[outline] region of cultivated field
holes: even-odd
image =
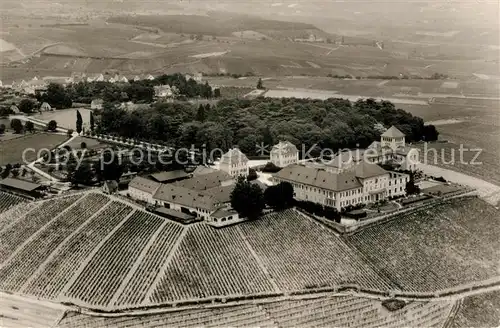
[[[25,200],[21,198],[4,192],[0,192],[0,213],[7,211],[10,208],[24,201]]]
[[[413,302],[407,305],[402,309],[392,312],[385,310],[377,300],[344,296],[338,297],[322,297],[310,300],[284,301],[207,309],[196,309],[172,312],[163,314],[110,318],[104,317],[95,317],[70,312],[66,314],[57,327],[66,328],[102,327],[104,328],[147,327],[167,326],[172,327],[267,327],[356,327],[373,328],[382,326],[388,328],[411,327],[442,327],[449,314],[454,302]]]
[[[293,210],[267,215],[258,220],[218,230],[201,222],[187,227],[131,207],[102,194],[91,192],[34,203],[16,206],[0,217],[0,289],[5,292],[18,293],[52,301],[67,302],[104,310],[132,308],[185,301],[282,293],[289,291],[306,291],[314,288],[353,285],[368,289],[382,291],[401,289],[408,291],[431,291],[494,277],[493,261],[498,258],[498,231],[489,227],[495,225],[497,211],[475,200],[454,205],[443,205],[446,209],[434,220],[419,213],[407,216],[377,228],[370,228],[347,238],[347,243],[319,224]],[[370,253],[362,256],[348,245],[353,245],[364,254],[369,247]],[[437,248],[439,253],[431,253],[428,247]],[[487,218],[478,225],[476,217]],[[412,238],[405,237],[411,230]]]
[[[35,151],[27,151],[24,158],[27,163],[36,160],[38,151],[45,149],[52,149],[54,148],[68,139],[68,137],[64,135],[47,133],[39,133],[29,134],[29,133],[21,137],[0,142],[0,152],[3,156],[0,156],[0,165],[13,164],[19,163],[26,164],[23,160],[23,151],[31,148]]]
[[[491,292],[468,297],[462,301],[458,312],[454,317],[450,328],[457,328],[484,327],[497,327],[500,321],[500,291],[493,291]]]
[[[429,292],[498,277],[498,264],[500,257],[500,243],[498,239],[499,232],[500,211],[476,198],[460,198],[445,204],[403,215],[396,220],[365,229],[345,238],[348,243],[362,252],[365,257],[386,276],[390,277],[395,284],[405,291]]]
[[[383,290],[394,288],[391,282],[378,275],[371,267],[364,262],[339,238],[332,233],[316,223],[292,210],[269,215],[262,219],[240,225],[242,230],[248,242],[269,272],[281,290],[298,290],[322,287],[330,287],[354,283],[365,288]]]

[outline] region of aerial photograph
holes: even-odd
[[[310,327],[361,328],[500,328],[500,0],[0,0],[0,328],[201,328],[205,327],[294,328]]]

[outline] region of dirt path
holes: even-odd
[[[439,177],[441,176],[449,181],[468,186],[477,190],[479,196],[489,203],[496,206],[500,200],[500,186],[495,185],[486,181],[458,172],[446,169],[431,165],[425,164],[418,164],[418,168],[428,175]]]

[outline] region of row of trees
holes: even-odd
[[[266,155],[256,151],[256,144],[262,144],[269,151],[271,146],[281,140],[287,140],[297,145],[303,145],[307,150],[315,144],[319,147],[337,150],[343,148],[366,147],[375,140],[379,140],[382,131],[380,127],[395,125],[406,135],[406,140],[411,142],[421,140],[432,141],[437,139],[438,133],[434,126],[425,126],[423,120],[395,107],[392,103],[385,101],[378,102],[372,99],[360,100],[354,103],[341,99],[318,100],[257,98],[252,100],[246,99],[222,99],[215,105],[204,105],[198,106],[187,103],[157,103],[150,107],[141,111],[128,112],[110,104],[106,103],[103,110],[95,113],[99,115],[97,133],[105,133],[157,143],[164,143],[174,147],[189,147],[193,144],[200,149],[204,144],[207,150],[218,148],[225,150],[234,145],[238,145],[242,151],[248,155]]]

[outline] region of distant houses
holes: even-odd
[[[168,98],[173,96],[174,94],[170,85],[162,85],[158,86],[154,86],[155,97],[158,98]]]
[[[103,103],[104,103],[103,99],[97,98],[99,99],[93,99],[91,103],[91,109],[94,110],[99,110],[103,108]]]

